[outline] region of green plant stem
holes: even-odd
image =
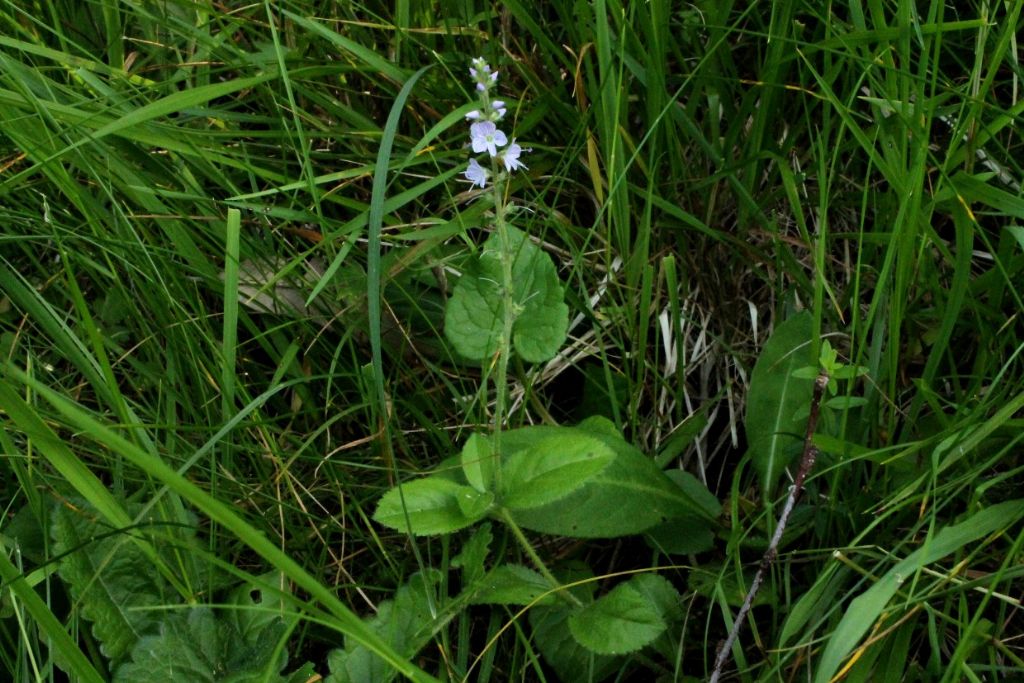
[[[511,253],[510,243],[505,215],[504,182],[499,182],[499,171],[497,161],[492,157],[491,162],[492,177],[496,179],[492,186],[495,215],[495,225],[501,245],[502,282],[500,284],[502,291],[502,310],[503,318],[500,336],[498,342],[496,377],[495,381],[496,397],[492,439],[494,462],[494,480],[496,488],[500,490],[501,480],[501,433],[507,416],[508,370],[512,339],[512,330],[517,312],[513,295],[513,262],[516,255]]]
[[[546,566],[522,531],[516,523],[507,509],[502,508],[499,513],[500,519],[512,532],[539,572],[549,581],[553,588],[559,589],[557,595],[562,599],[577,607],[582,607],[582,602],[568,591],[562,590],[562,585]]]

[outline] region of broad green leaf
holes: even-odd
[[[564,291],[551,258],[516,228],[507,226],[509,252],[515,255],[512,267],[513,297],[516,314],[513,329],[513,347],[522,359],[529,362],[543,362],[554,356],[566,338],[568,323],[568,308],[564,302]],[[502,294],[501,236],[493,233],[486,241],[479,257],[468,266],[456,285],[446,307],[445,324],[446,336],[460,354],[471,360],[485,361],[496,354],[504,317],[505,303]]]
[[[528,448],[513,453],[505,459],[503,467],[503,479],[502,504],[511,510],[524,510],[536,508],[564,498],[581,487],[595,475],[605,469],[615,457],[615,452],[600,439],[575,429],[551,427]]]
[[[700,518],[689,516],[684,516],[671,519],[650,529],[645,532],[645,539],[650,547],[667,554],[685,555],[703,552],[711,549],[714,545],[715,536],[710,527]]]
[[[647,598],[657,610],[668,626],[666,630],[649,645],[654,650],[661,653],[667,660],[673,661],[678,654],[679,642],[679,632],[671,626],[681,622],[685,616],[682,607],[682,597],[672,584],[664,577],[654,573],[638,574],[629,581],[633,587]]]
[[[616,438],[621,438],[621,434],[611,419],[600,415],[595,415],[586,418],[575,426],[579,430],[594,434],[602,434],[609,437]]]
[[[820,372],[819,368],[815,366],[805,366],[796,369],[792,372],[792,376],[796,378],[810,380],[816,379]]]
[[[578,489],[562,499],[534,509],[513,511],[514,520],[525,528],[543,533],[584,538],[609,538],[640,533],[670,519],[685,516],[693,518],[695,523],[710,527],[715,521],[705,510],[706,501],[699,501],[667,477],[653,461],[619,436],[602,427],[607,421],[596,423],[585,422],[575,428],[536,426],[509,431],[503,435],[502,445],[504,452],[512,454],[531,449],[548,435],[558,430],[572,430],[583,436],[598,439],[615,453],[614,459]],[[598,429],[582,429],[595,423]]]
[[[921,547],[893,566],[872,586],[849,604],[842,619],[829,638],[815,673],[814,683],[826,683],[831,680],[849,654],[858,644],[863,636],[875,623],[899,588],[925,565],[935,562],[978,539],[1017,523],[1024,514],[1024,500],[1014,500],[992,506],[970,516],[961,523],[943,528],[929,538],[925,539]]]
[[[555,601],[555,595],[549,592],[553,587],[549,581],[536,571],[520,565],[506,564],[494,569],[475,586],[470,600],[471,604],[525,605],[550,604]]]
[[[651,591],[640,591],[632,579],[619,585],[593,603],[585,606],[570,616],[568,622],[569,628],[573,636],[580,644],[596,653],[610,655],[624,654],[638,650],[655,640],[668,627],[659,603],[652,600]]]
[[[181,611],[163,611],[158,635],[147,636],[139,640],[132,652],[132,659],[117,670],[114,679],[115,683],[164,683],[168,681],[188,681],[192,683],[211,683],[218,682],[245,683],[280,682],[285,680],[279,673],[287,663],[287,653],[284,649],[274,661],[280,640],[286,633],[285,623],[279,618],[263,628],[244,636],[225,620],[218,619],[209,607],[197,607]]]
[[[277,587],[283,592],[285,587],[282,583],[282,575],[277,572],[270,572],[257,578],[261,583],[244,583],[231,593],[230,602],[233,608],[224,611],[221,618],[234,629],[245,642],[256,642],[262,632],[275,628],[285,616],[295,613],[291,603],[282,599],[270,587]]]
[[[96,511],[83,500],[73,499],[74,508],[63,505],[56,506],[51,527],[54,555],[62,558],[57,571],[69,587],[74,602],[84,617],[92,623],[92,630],[102,652],[115,666],[125,660],[141,637],[156,633],[166,614],[160,607],[178,602],[179,597],[159,573],[153,570],[152,563],[127,533],[112,533],[110,528],[98,524]]]
[[[426,645],[437,627],[443,626],[444,621],[434,619],[432,606],[436,605],[435,587],[440,581],[440,572],[432,569],[424,573],[413,574],[408,583],[398,588],[393,599],[380,603],[376,615],[367,620],[368,626],[397,652],[411,658]],[[381,683],[394,680],[398,673],[381,658],[346,636],[345,647],[333,650],[328,656],[329,674],[323,683]]]
[[[696,515],[685,515],[673,518],[648,530],[645,534],[646,540],[651,547],[669,554],[691,554],[709,550],[714,545],[714,532],[712,526],[707,523],[707,519],[717,517],[721,511],[721,503],[693,474],[677,469],[672,469],[665,472],[666,476],[678,485],[701,509],[706,514],[703,518]]]
[[[547,663],[554,669],[561,681],[600,681],[611,675],[621,662],[621,658],[597,654],[579,644],[572,635],[567,623],[574,609],[559,601],[549,606],[541,605],[529,610],[529,620],[534,642]],[[585,604],[591,604],[596,583],[587,580],[593,577],[592,572],[584,564],[564,568],[556,577],[565,585],[581,582],[569,589],[575,597]]]
[[[465,478],[473,488],[481,492],[489,490],[493,480],[494,468],[494,456],[490,440],[486,436],[479,434],[473,434],[468,439],[461,452],[460,460]]]
[[[48,535],[30,504],[24,504],[13,516],[9,516],[0,528],[1,538],[7,548],[17,548],[23,559],[27,559],[37,565],[43,564],[46,560],[48,553]],[[3,593],[4,598],[10,597],[8,593]]]
[[[683,617],[682,608],[682,597],[669,580],[662,576],[652,573],[634,575],[627,583],[647,598],[650,603],[659,613],[664,620],[669,623],[679,620]]]
[[[722,504],[714,494],[694,475],[686,471],[678,469],[665,470],[666,477],[673,481],[698,507],[705,518],[714,520],[722,513]]]
[[[479,502],[480,492],[470,487],[436,476],[430,476],[406,483],[390,490],[382,498],[373,517],[376,521],[390,528],[400,531],[411,531],[415,535],[430,535],[450,533],[466,527],[483,517],[487,509],[473,504]],[[470,508],[471,515],[465,512],[464,508]]]
[[[745,424],[751,461],[761,477],[762,487],[766,495],[770,495],[784,467],[795,453],[799,452],[806,424],[806,418],[796,418],[800,409],[806,409],[812,397],[813,379],[794,376],[795,371],[806,366],[809,360],[812,320],[809,313],[804,312],[778,325],[764,347],[753,369],[748,395]]]
[[[570,631],[568,624],[571,613],[567,607],[559,603],[551,606],[539,606],[528,611],[534,642],[547,663],[554,669],[560,681],[600,681],[612,673],[621,662],[621,658],[598,654],[578,643]]]
[[[864,376],[869,372],[868,368],[862,366],[844,365],[836,369],[832,370],[829,374],[832,379],[843,380],[853,379]]]

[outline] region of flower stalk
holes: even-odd
[[[497,123],[503,119],[507,111],[504,101],[492,98],[491,91],[496,85],[498,75],[482,57],[473,60],[469,73],[473,80],[481,108],[467,113],[466,118],[473,122],[470,127],[470,146],[475,154],[487,154],[489,168],[483,166],[475,158],[471,158],[464,175],[476,187],[483,189],[492,178],[491,191],[494,209],[494,226],[500,242],[501,278],[502,318],[497,347],[491,366],[494,370],[496,397],[493,421],[492,450],[495,485],[500,491],[501,481],[501,437],[508,410],[508,370],[511,352],[514,323],[520,311],[514,297],[513,266],[516,254],[512,253],[512,246],[506,219],[508,207],[506,192],[508,173],[526,167],[520,160],[524,149],[497,127]]]

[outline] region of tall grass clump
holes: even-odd
[[[1024,565],[1024,197],[1021,190],[1021,2],[806,2],[423,2],[5,0],[0,6],[0,673],[2,681],[698,681],[996,681],[1024,676],[1020,591]]]

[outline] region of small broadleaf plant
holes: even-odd
[[[471,157],[463,175],[492,205],[490,235],[463,270],[446,305],[444,333],[455,352],[485,369],[482,393],[492,384],[496,405],[490,434],[471,434],[458,455],[444,459],[435,472],[392,488],[380,499],[373,519],[386,527],[416,536],[446,535],[477,526],[453,565],[463,568],[464,588],[457,600],[467,604],[524,605],[544,612],[531,622],[541,631],[554,624],[565,642],[555,646],[538,631],[539,650],[556,671],[571,671],[582,661],[611,662],[644,647],[655,648],[681,616],[680,597],[668,581],[655,575],[638,575],[619,583],[603,596],[572,589],[555,578],[566,574],[560,569],[549,569],[522,530],[580,538],[612,538],[671,528],[672,523],[711,530],[720,507],[712,494],[694,479],[681,485],[625,440],[610,421],[595,416],[574,427],[548,425],[506,429],[509,362],[514,353],[527,364],[547,361],[558,353],[568,334],[568,309],[555,263],[526,233],[509,223],[513,213],[507,190],[511,174],[526,168],[522,157],[528,151],[500,128],[508,109],[495,95],[499,73],[479,57],[468,70],[480,105],[468,114]],[[498,560],[486,569],[493,524],[508,528],[533,567]],[[425,644],[422,640],[404,642],[409,651]],[[384,626],[378,613],[375,628]],[[419,633],[433,630],[424,624]]]

